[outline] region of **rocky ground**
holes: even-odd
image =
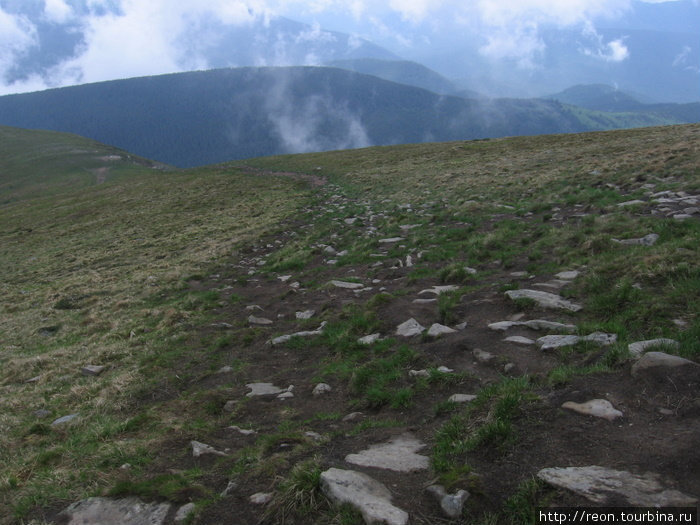
[[[184,486],[168,501],[127,494],[80,502],[54,518],[60,523],[195,523],[199,524],[316,523],[466,523],[531,522],[534,507],[572,505],[695,506],[700,496],[700,365],[672,354],[678,343],[669,339],[621,347],[617,333],[588,330],[587,301],[576,284],[586,275],[587,267],[528,267],[527,244],[508,267],[495,259],[471,268],[464,252],[439,261],[430,240],[445,231],[471,231],[465,222],[433,220],[446,207],[442,201],[400,206],[348,196],[338,187],[317,180],[318,202],[278,232],[239,252],[225,265],[188,283],[192,290],[217,293],[220,300],[206,325],[193,327],[192,354],[208,352],[207,359],[184,360],[179,367],[191,380],[177,389],[163,387],[162,398],[182,396],[196,403],[209,425],[174,436],[150,468],[149,476],[199,471],[197,482]],[[632,207],[641,215],[697,222],[699,196],[673,192],[656,194],[651,186],[639,202],[621,202],[617,209]],[[578,225],[590,213],[574,203],[548,212],[554,224]],[[642,230],[617,240],[624,249],[642,250],[659,239]],[[506,206],[477,227],[482,233],[498,222],[516,217]],[[518,220],[540,222],[541,216],[531,214]],[[203,341],[220,341],[213,351]],[[212,370],[212,354],[222,366]],[[123,475],[133,484],[126,464]]]

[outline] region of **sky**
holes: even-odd
[[[401,56],[407,56],[448,34],[471,34],[479,55],[495,61],[509,60],[520,68],[537,68],[545,45],[542,32],[553,27],[579,31],[585,44],[579,51],[603,62],[618,63],[628,59],[630,52],[625,38],[604,39],[599,26],[624,18],[638,2],[659,3],[665,0],[305,0],[44,0],[0,0],[0,95],[89,82],[207,68],[206,59],[197,53],[197,47],[207,43],[186,36],[196,33],[197,28],[211,25],[212,20],[224,26],[244,26],[276,16],[283,16],[324,28],[358,35],[384,46]],[[74,35],[76,45],[74,55],[51,60],[58,50],[40,47],[40,34]],[[17,75],[18,65],[30,55],[49,64],[40,74]],[[700,0],[669,0],[697,4]]]

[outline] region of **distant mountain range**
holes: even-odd
[[[165,163],[185,167],[274,154],[355,148],[367,146],[570,132],[665,124],[695,121],[699,104],[676,107],[678,114],[640,110],[633,112],[611,113],[571,106],[556,100],[485,99],[479,100],[437,94],[424,89],[338,68],[310,67],[286,68],[237,68],[184,73],[106,82],[0,97],[0,125],[71,132]],[[696,108],[692,118],[680,115],[685,111],[690,115],[690,107]]]

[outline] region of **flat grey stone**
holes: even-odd
[[[239,433],[240,434],[248,436],[251,435],[255,435],[256,431],[248,429],[244,429],[238,426],[229,426],[228,429]]]
[[[457,331],[441,324],[435,323],[428,329],[427,335],[433,337],[440,337],[438,336],[454,333]]]
[[[537,339],[536,344],[543,350],[550,350],[568,346],[572,346],[580,342],[588,341],[603,346],[608,346],[616,342],[617,338],[617,334],[607,334],[600,332],[595,332],[587,336],[565,335],[549,335]]]
[[[430,458],[415,453],[426,446],[410,434],[405,434],[395,438],[387,443],[374,445],[367,449],[356,454],[350,454],[345,457],[346,462],[360,466],[377,468],[401,472],[411,472],[428,469]]]
[[[573,332],[577,329],[575,325],[561,323],[544,320],[537,319],[522,322],[522,325],[526,327],[534,330],[551,331],[559,331],[567,333]]]
[[[387,238],[381,239],[380,238],[378,242],[382,244],[389,244],[398,242],[404,240],[404,238],[402,237],[393,237],[391,238]]]
[[[643,354],[641,358],[635,362],[631,369],[632,376],[635,377],[646,370],[661,367],[665,368],[690,367],[696,367],[700,366],[696,363],[687,359],[661,352],[648,352]]]
[[[338,504],[348,504],[358,510],[362,515],[366,524],[406,525],[410,516],[405,512],[391,503],[391,492],[382,484],[366,474],[353,471],[331,468],[321,474],[320,481],[322,491],[330,500]]]
[[[611,421],[623,416],[622,412],[614,408],[612,404],[608,401],[603,399],[595,399],[582,403],[578,403],[569,401],[562,404],[562,408],[569,409],[581,414],[588,415],[605,419]]]
[[[175,523],[180,523],[188,519],[190,515],[194,512],[195,508],[195,503],[189,503],[180,507],[177,512],[174,518]]]
[[[332,387],[329,385],[325,383],[318,383],[314,388],[312,392],[312,395],[317,396],[322,395],[328,393],[332,391]]]
[[[223,452],[219,451],[212,447],[206,444],[196,441],[191,441],[191,445],[193,453],[193,457],[199,457],[203,455],[227,456],[227,454]]]
[[[504,293],[512,300],[523,299],[530,299],[534,301],[543,308],[557,309],[575,312],[581,311],[583,307],[567,300],[558,295],[546,292],[535,290],[521,289],[523,290],[510,290]]]
[[[370,345],[374,343],[380,339],[381,335],[377,333],[369,335],[368,335],[358,339],[357,342],[364,345]]]
[[[254,494],[249,497],[249,501],[253,504],[258,505],[265,505],[273,500],[274,494],[272,493],[261,493],[263,492]]]
[[[349,422],[353,421],[362,417],[365,415],[361,412],[353,412],[343,417],[342,421],[345,422]]]
[[[252,315],[248,317],[248,323],[253,325],[268,326],[273,324],[272,320],[266,318],[258,317]]]
[[[470,402],[476,399],[477,395],[457,394],[453,394],[453,395],[449,397],[448,401],[461,404]]]
[[[620,203],[617,204],[618,207],[625,207],[639,205],[645,204],[645,202],[641,200],[635,199],[637,200],[632,200]]]
[[[655,339],[635,342],[628,345],[629,352],[634,356],[640,356],[648,348],[661,346],[674,348],[677,349],[680,345],[676,340],[665,338]]]
[[[421,377],[426,378],[430,377],[430,374],[428,370],[423,369],[421,370],[410,370],[409,373],[409,377]]]
[[[96,376],[102,373],[106,367],[105,366],[95,365],[86,365],[81,369],[81,373],[84,375]]]
[[[280,388],[271,383],[251,383],[246,385],[247,389],[248,388],[252,390],[246,394],[246,397],[269,396],[276,396],[282,393],[290,391],[289,387],[285,389]]]
[[[535,345],[535,341],[531,339],[525,337],[519,336],[512,336],[504,339],[505,342],[508,342],[522,345],[529,346]]]
[[[79,417],[79,414],[72,414],[70,415],[64,416],[59,418],[55,420],[51,423],[52,426],[56,426],[68,423],[74,420]]]
[[[561,280],[565,280],[569,281],[574,280],[580,275],[580,271],[564,271],[555,275],[556,278]]]
[[[321,335],[327,323],[324,321],[318,329],[313,331],[302,331],[291,334],[280,336],[272,339],[270,342],[272,345],[276,345],[285,343],[295,337],[310,337],[314,336]]]
[[[659,235],[652,233],[640,238],[622,239],[624,240],[613,239],[613,241],[624,245],[652,246],[659,240]]]
[[[336,280],[332,280],[331,283],[334,286],[338,288],[354,290],[364,288],[364,285],[360,283],[348,282]]]
[[[306,320],[310,319],[315,315],[315,311],[313,310],[308,310],[304,311],[297,311],[295,314],[296,319],[301,320]]]
[[[439,503],[443,512],[448,518],[455,519],[461,516],[463,509],[463,507],[470,494],[464,490],[458,490],[455,494],[449,495],[442,485],[430,485],[426,490],[435,496]]]
[[[413,337],[422,333],[426,329],[414,319],[412,318],[407,321],[399,325],[396,330],[396,335],[406,337]]]
[[[437,303],[437,298],[425,299],[417,298],[419,299],[414,299],[412,302],[415,304],[428,304]]]
[[[136,498],[128,498],[116,500],[95,497],[80,501],[71,505],[59,514],[60,521],[68,525],[88,525],[93,524],[107,525],[111,524],[128,525],[163,525],[172,505],[168,503],[144,503]]]
[[[475,349],[471,352],[476,360],[481,363],[484,364],[488,363],[495,359],[494,355],[488,352],[484,351],[480,349]]]
[[[697,498],[682,493],[678,491],[664,488],[655,474],[636,475],[626,471],[619,471],[599,466],[547,468],[538,472],[537,476],[551,485],[569,490],[578,494],[597,504],[607,504],[611,495],[615,495],[622,498],[631,506],[657,507],[676,507],[693,506],[698,502]]]
[[[418,295],[422,295],[424,294],[431,293],[436,295],[440,295],[443,293],[451,292],[459,290],[459,286],[453,285],[436,285],[431,288],[420,291]]]

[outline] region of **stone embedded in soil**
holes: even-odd
[[[318,329],[313,331],[303,331],[277,337],[272,339],[270,342],[272,345],[276,345],[285,343],[295,337],[310,337],[314,336],[321,335],[327,323],[324,321]]]
[[[512,336],[504,339],[505,342],[508,342],[522,345],[529,346],[535,345],[535,341],[531,339],[525,337],[519,336]]]
[[[315,315],[315,311],[313,310],[308,310],[304,311],[297,311],[295,314],[296,319],[299,320],[306,320],[310,319]]]
[[[350,454],[345,457],[346,462],[360,466],[377,468],[401,472],[411,472],[428,469],[429,465],[429,458],[415,453],[427,446],[410,434],[405,434],[395,438],[387,443],[375,445],[356,454]]]
[[[56,426],[68,423],[78,418],[80,414],[73,414],[65,416],[59,418],[55,420],[51,423],[51,426]]]
[[[224,452],[219,451],[209,445],[196,441],[191,441],[191,445],[193,453],[193,457],[199,457],[203,455],[227,456],[228,455]]]
[[[253,325],[268,326],[273,324],[272,320],[266,318],[258,317],[252,315],[248,317],[248,323]]]
[[[473,349],[472,353],[474,357],[479,363],[486,364],[494,360],[496,356],[488,352],[484,351],[480,349]]]
[[[344,422],[348,422],[353,421],[362,417],[365,415],[361,412],[353,412],[343,417],[342,421]]]
[[[97,365],[86,365],[81,369],[81,373],[84,375],[96,376],[100,374],[104,371],[106,367],[105,366]]]
[[[441,324],[435,323],[428,329],[427,335],[433,337],[440,337],[438,336],[454,333],[457,331]]]
[[[332,391],[332,387],[329,385],[325,383],[318,383],[314,388],[312,392],[312,395],[317,396],[322,395],[328,393]]]
[[[389,244],[398,242],[404,240],[404,238],[402,237],[393,237],[391,238],[387,238],[381,239],[380,238],[378,242],[381,244]]]
[[[426,378],[430,377],[430,374],[428,370],[423,369],[421,370],[410,370],[409,373],[409,377],[421,377]]]
[[[391,503],[392,494],[383,484],[363,473],[335,468],[331,468],[321,474],[320,479],[321,490],[330,500],[339,505],[347,504],[358,510],[362,515],[366,525],[382,524],[393,525],[404,525],[408,523],[409,515],[405,512]]]
[[[459,394],[453,394],[448,400],[448,401],[461,404],[470,402],[476,399],[477,395]]]
[[[650,473],[638,475],[625,471],[619,471],[599,466],[547,468],[538,472],[537,477],[556,487],[567,489],[580,495],[597,504],[613,503],[617,504],[620,498],[630,505],[649,507],[675,507],[694,506],[698,500],[694,497],[675,490],[668,489],[663,487],[657,475]]]
[[[194,511],[195,509],[195,503],[189,503],[180,507],[177,512],[174,518],[174,523],[181,523],[187,520]]]
[[[332,280],[331,283],[334,286],[338,288],[354,290],[364,288],[364,285],[360,283],[340,281],[338,280]]]
[[[399,325],[396,330],[396,335],[406,337],[413,337],[422,333],[426,329],[414,319],[412,318],[407,321]]]
[[[637,361],[634,364],[631,369],[632,376],[636,377],[640,374],[650,369],[663,368],[692,367],[700,367],[697,363],[681,357],[660,352],[647,352]]]
[[[564,271],[555,275],[556,278],[562,280],[567,280],[569,281],[574,280],[580,275],[580,271]]]
[[[464,490],[459,490],[454,494],[448,494],[443,486],[439,485],[430,485],[426,490],[435,496],[439,503],[443,512],[448,518],[455,519],[461,516],[464,505],[470,494]]]
[[[94,497],[74,503],[67,508],[58,515],[59,521],[68,525],[101,524],[142,525],[163,525],[172,506],[168,503],[145,503],[136,498],[128,498],[116,500],[106,498]]]
[[[668,347],[676,349],[681,345],[676,340],[665,338],[659,338],[657,339],[633,342],[628,345],[628,349],[631,355],[636,356],[640,356],[647,348],[663,346],[664,347]]]
[[[543,350],[550,350],[568,346],[572,346],[580,342],[591,342],[603,346],[608,346],[615,343],[617,339],[617,334],[607,334],[600,332],[595,332],[587,336],[565,335],[550,335],[539,338],[536,342],[539,347]]]
[[[277,387],[271,383],[251,383],[246,385],[247,388],[251,389],[251,392],[247,393],[245,397],[270,396],[277,396],[283,393],[290,392],[293,390],[293,386],[290,386],[284,389]]]
[[[414,299],[412,302],[415,304],[428,304],[437,303],[437,299],[436,298],[428,299],[422,299],[418,298],[420,299]]]
[[[534,301],[540,306],[544,308],[567,310],[567,311],[576,312],[580,311],[583,307],[567,300],[556,294],[534,290],[522,289],[517,290],[510,290],[504,293],[512,300],[525,299],[530,299]]]
[[[624,240],[615,239],[611,239],[615,242],[625,245],[651,246],[653,246],[657,242],[659,238],[659,234],[652,233],[640,238],[622,239]]]
[[[366,345],[370,345],[374,343],[380,339],[381,335],[382,334],[376,333],[374,334],[368,335],[360,338],[356,341],[360,344]]]
[[[250,496],[249,499],[250,502],[255,505],[265,505],[273,500],[274,494],[272,493],[257,493]]]
[[[589,415],[611,421],[624,416],[622,412],[614,408],[612,404],[608,401],[603,399],[595,399],[582,403],[578,403],[569,401],[562,404],[562,408],[569,409],[581,414]]]
[[[255,435],[256,431],[248,429],[244,429],[238,426],[229,426],[228,429],[239,433],[240,434],[248,436],[251,435]]]
[[[436,295],[441,295],[442,293],[446,293],[455,291],[459,290],[459,287],[455,285],[436,285],[431,288],[420,291],[418,295],[426,294],[428,293],[432,293]]]

